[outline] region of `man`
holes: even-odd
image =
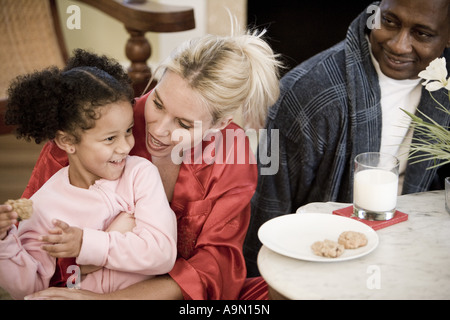
[[[431,61],[438,57],[446,57],[448,70],[450,59],[450,0],[382,0],[375,15],[372,9],[378,7],[373,5],[352,22],[344,41],[304,62],[289,72],[281,81],[281,97],[270,111],[267,122],[269,140],[258,147],[271,150],[270,143],[279,144],[279,171],[273,175],[260,175],[257,189],[252,200],[252,217],[244,246],[249,276],[257,275],[256,257],[261,245],[257,237],[257,231],[264,222],[277,216],[295,212],[297,208],[307,203],[333,201],[352,202],[353,161],[356,155],[363,152],[374,151],[388,152],[401,158],[402,176],[404,180],[400,186],[404,194],[423,191],[441,187],[438,169],[426,170],[432,163],[409,164],[398,145],[407,144],[413,133],[408,128],[402,108],[414,113],[417,108],[444,126],[449,125],[449,116],[436,108],[437,104],[421,84],[417,74],[426,68]],[[444,89],[433,93],[433,97],[450,109],[448,94]],[[270,141],[270,130],[279,130],[279,141]]]

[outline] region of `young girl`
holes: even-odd
[[[119,64],[78,49],[65,70],[53,68],[17,78],[9,90],[9,102],[6,118],[9,123],[18,125],[18,134],[28,139],[32,138],[38,143],[46,139],[53,140],[56,145],[67,153],[70,164],[53,175],[32,197],[34,213],[31,218],[20,223],[18,229],[13,225],[7,234],[0,231],[0,286],[6,289],[15,298],[21,298],[33,292],[47,288],[50,280],[55,272],[56,258],[77,257],[76,263],[80,265],[94,265],[101,269],[84,276],[81,282],[81,288],[101,293],[114,291],[154,275],[167,273],[172,269],[176,256],[176,220],[167,200],[157,168],[146,159],[128,155],[134,144],[132,129],[134,124],[132,103],[133,95],[126,75]],[[104,231],[121,211],[134,216],[135,226],[131,232]],[[78,272],[75,264],[67,273]],[[77,283],[68,282],[69,286]]]

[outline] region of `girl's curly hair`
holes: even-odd
[[[54,139],[58,130],[70,133],[75,138],[75,142],[79,142],[80,136],[80,131],[87,130],[94,127],[95,121],[99,116],[98,108],[119,101],[129,101],[133,103],[133,92],[130,79],[120,64],[105,56],[100,56],[80,49],[76,49],[72,58],[70,58],[65,68],[61,70],[56,67],[52,67],[26,75],[22,75],[13,80],[8,90],[8,101],[5,122],[9,125],[17,125],[17,136],[29,140],[34,139],[37,144],[48,139]]]

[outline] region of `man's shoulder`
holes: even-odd
[[[333,101],[339,100],[345,97],[346,75],[345,48],[345,40],[336,45],[314,56],[300,64],[293,69],[284,76],[281,81],[281,92],[280,97],[270,113],[272,118],[280,109],[293,109],[288,112],[296,115],[303,108],[313,108],[318,102],[323,106]]]
[[[345,69],[345,41],[342,41],[334,46],[319,53],[301,63],[288,72],[281,80],[283,86],[288,87],[300,84],[306,87],[308,82],[322,82],[323,79],[328,76],[327,72],[330,68],[337,69],[336,72],[343,72]]]
[[[275,105],[269,111],[269,121],[273,121],[273,125],[285,132],[287,136],[294,140],[298,139],[298,130],[303,131],[307,127],[327,127],[324,123],[331,119],[338,119],[343,117],[346,113],[346,103],[344,102],[347,98],[346,83],[345,40],[336,45],[314,56],[297,66],[287,74],[283,78],[281,82],[281,92],[280,97]],[[292,121],[295,117],[296,121]]]

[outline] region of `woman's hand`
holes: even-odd
[[[81,249],[83,233],[83,230],[77,227],[71,227],[66,223],[60,220],[55,219],[51,222],[54,224],[55,228],[49,230],[49,234],[41,236],[38,239],[49,244],[42,245],[42,249],[48,252],[51,256],[59,258],[72,257],[77,257],[79,254]]]
[[[162,275],[146,280],[142,281],[120,290],[106,294],[98,294],[89,291],[71,288],[60,288],[52,287],[32,294],[25,297],[26,300],[30,300],[34,299],[39,300],[105,300],[109,299],[120,300],[124,299],[141,300],[180,300],[184,298],[181,290],[177,283],[168,275]]]
[[[24,300],[104,300],[109,296],[105,295],[102,295],[89,291],[71,288],[50,287],[44,290],[36,292],[32,294],[25,297]]]
[[[0,205],[0,240],[3,240],[7,235],[8,230],[16,223],[17,223],[18,215],[15,211],[11,211],[14,209],[9,205]]]

